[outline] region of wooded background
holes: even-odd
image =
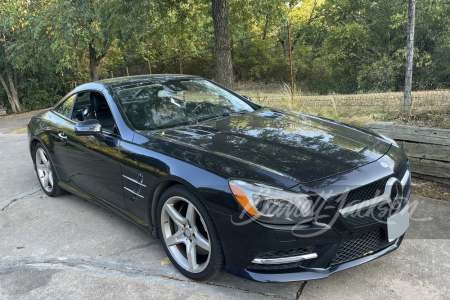
[[[0,8],[0,103],[15,111],[35,109],[51,106],[75,86],[92,80],[121,76],[152,73],[180,73],[200,75],[217,80],[217,65],[231,63],[227,71],[235,82],[288,83],[290,79],[287,22],[291,25],[293,68],[294,79],[297,89],[314,94],[339,94],[401,91],[404,87],[408,0],[313,0],[291,1],[269,0],[189,0],[183,1],[157,0],[1,0]],[[450,0],[424,0],[416,2],[416,19],[413,80],[413,90],[450,89]],[[227,35],[227,29],[222,26],[228,17],[230,45],[217,44],[218,34]],[[231,58],[215,54],[227,48],[231,50]],[[225,85],[234,85],[232,80]],[[222,23],[214,24],[220,18]]]

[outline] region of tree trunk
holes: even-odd
[[[11,108],[14,113],[20,113],[22,110],[22,108],[19,100],[17,82],[17,77],[15,77],[13,81],[13,76],[9,74],[7,74],[9,85],[8,87],[8,85],[1,74],[0,75],[0,80],[4,88],[8,98]]]
[[[19,113],[22,111],[21,105],[20,105],[18,93],[17,80],[14,80],[13,82],[13,75],[12,77],[9,73],[8,75],[8,79],[10,86],[10,91],[12,95],[12,99],[14,104],[15,110],[13,109],[14,112]]]
[[[265,40],[266,39],[267,31],[269,20],[269,15],[266,15],[265,24],[263,32],[263,40]]]
[[[97,57],[97,53],[94,47],[93,48],[91,44],[89,44],[89,63],[91,80],[94,81],[98,81],[99,79],[98,70],[99,60]]]
[[[229,88],[233,88],[233,73],[231,53],[231,46],[228,11],[226,0],[212,0],[212,11],[214,27],[216,58],[217,77],[217,81],[221,84]]]
[[[90,58],[90,65],[89,63],[90,68],[90,72],[91,80],[94,81],[98,81],[99,79],[98,68],[99,62],[95,59]]]
[[[98,68],[101,57],[100,58],[97,56],[97,52],[94,47],[90,44],[89,45],[89,63],[91,80],[94,81],[98,81],[99,79]]]
[[[98,81],[99,79],[98,69],[100,61],[105,57],[108,52],[110,46],[110,42],[108,40],[104,40],[102,43],[102,48],[99,54],[96,49],[93,46],[93,41],[90,42],[89,45],[90,73],[92,82],[93,81]]]
[[[409,0],[408,9],[408,17],[407,40],[407,44],[406,67],[405,81],[404,100],[404,111],[408,111],[412,104],[411,94],[412,86],[413,63],[414,57],[414,43],[415,21],[415,12],[416,0]]]

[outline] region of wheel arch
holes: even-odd
[[[179,177],[175,176],[169,176],[160,179],[157,183],[155,183],[154,187],[150,193],[149,200],[151,202],[149,205],[149,213],[150,221],[153,227],[152,234],[158,238],[156,219],[157,219],[156,212],[157,214],[157,206],[162,195],[166,190],[173,186],[178,185],[182,185],[186,187],[196,195],[205,206],[207,209],[206,201],[204,198],[192,184],[185,180]]]
[[[35,150],[38,143],[40,143],[44,148],[44,149],[49,155],[48,154],[51,163],[52,163],[54,170],[54,171],[58,177],[58,178],[62,178],[59,176],[61,175],[55,163],[55,155],[54,151],[52,152],[49,151],[49,145],[48,145],[40,138],[36,136],[34,136],[30,139],[29,148],[30,152],[30,156],[31,156],[34,168],[36,169],[36,165],[35,156],[33,155],[34,151]]]
[[[38,143],[42,144],[48,154],[49,152],[47,145],[39,138],[35,136],[30,139],[30,140],[29,146],[30,154],[32,158],[33,163],[35,163],[35,158],[33,154],[34,150],[35,150],[36,146]],[[49,158],[52,159],[52,157]]]

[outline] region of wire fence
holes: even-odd
[[[293,100],[290,94],[290,89],[285,85],[277,88],[272,85],[271,90],[258,89],[253,87],[244,86],[237,87],[236,91],[249,97],[254,101],[264,106],[275,107],[285,109],[292,109],[316,114],[323,113],[326,115],[354,115],[358,113],[369,114],[378,114],[390,112],[397,112],[403,110],[404,92],[395,92],[339,95],[337,94],[331,95],[305,95],[298,91],[294,94]],[[420,91],[412,92],[412,104],[411,111],[416,113],[423,112],[450,113],[450,90],[440,90],[438,91]]]

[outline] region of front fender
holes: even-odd
[[[217,211],[228,215],[232,215],[240,210],[239,204],[235,200],[231,194],[227,179],[203,169],[192,163],[185,162],[175,158],[156,152],[135,144],[124,141],[122,141],[120,149],[120,158],[123,176],[122,181],[125,187],[131,188],[130,182],[130,178],[135,180],[141,177],[142,183],[145,187],[141,186],[139,191],[144,200],[133,197],[133,194],[125,191],[124,194],[128,209],[134,214],[141,219],[151,221],[154,217],[154,207],[156,207],[155,201],[157,201],[162,192],[157,189],[162,187],[166,188],[178,183],[185,185],[198,195],[201,200],[208,209]]]

